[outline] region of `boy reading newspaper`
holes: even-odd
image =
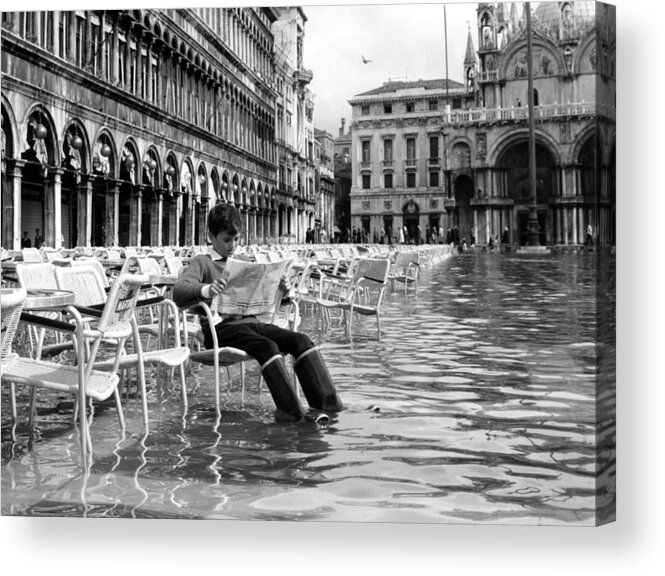
[[[243,350],[258,361],[264,378],[277,408],[276,418],[300,421],[305,415],[285,365],[283,355],[290,354],[294,357],[295,372],[310,407],[326,413],[340,411],[344,408],[319,350],[307,335],[260,321],[256,315],[269,309],[275,300],[269,289],[271,281],[260,282],[238,262],[227,260],[233,255],[242,227],[242,222],[239,212],[232,204],[220,204],[213,207],[208,214],[208,234],[212,244],[209,254],[200,254],[194,257],[189,266],[182,271],[174,287],[173,294],[174,300],[179,307],[190,307],[203,299],[208,300],[221,295],[220,321],[212,328],[202,316],[202,328],[207,349],[212,347],[211,329],[216,330],[219,346],[229,346]],[[279,287],[284,291],[289,291],[283,278]],[[244,278],[249,280],[244,287],[238,280]],[[224,296],[228,282],[229,292]]]

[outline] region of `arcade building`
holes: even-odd
[[[291,22],[295,8],[239,8],[221,9],[115,10],[2,12],[2,247],[17,250],[24,230],[32,237],[37,227],[44,232],[45,244],[56,248],[80,246],[200,245],[206,242],[205,220],[209,208],[218,200],[237,204],[244,218],[244,242],[278,241],[285,237],[304,240],[305,224],[314,220],[316,210],[312,163],[291,163],[287,179],[280,171],[283,153],[301,159],[308,140],[295,129],[314,131],[303,119],[302,100],[312,73],[302,69],[302,52],[284,55],[277,70],[275,63],[275,29],[279,30],[279,41],[301,47],[305,18],[301,11],[300,26],[279,26],[282,21]],[[294,124],[277,149],[277,134],[284,134],[287,114]],[[290,142],[300,142],[303,149],[289,150]]]

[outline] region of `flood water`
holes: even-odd
[[[150,388],[150,433],[143,434],[139,401],[129,398],[125,411],[127,431],[120,434],[113,405],[97,410],[91,429],[96,460],[88,475],[81,472],[77,434],[69,427],[70,399],[40,393],[38,434],[30,441],[25,424],[19,425],[17,442],[10,441],[6,392],[3,388],[2,507],[3,515],[332,521],[592,525],[613,517],[615,463],[614,444],[614,388],[598,376],[614,372],[614,339],[603,336],[614,332],[614,258],[609,256],[597,267],[593,253],[532,257],[493,253],[452,256],[422,271],[417,291],[405,296],[401,286],[386,292],[382,317],[382,339],[377,342],[375,318],[356,318],[353,341],[346,340],[341,323],[333,323],[326,335],[315,333],[347,409],[325,426],[274,423],[272,401],[264,385],[259,390],[256,366],[247,369],[244,390],[235,369],[231,386],[223,388],[221,415],[214,410],[211,368],[196,366],[188,378],[190,407],[184,416],[177,382]],[[313,330],[312,318],[304,317],[303,331]],[[22,395],[18,410],[25,417],[27,401]]]

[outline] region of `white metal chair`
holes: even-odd
[[[23,262],[43,262],[42,256],[40,250],[37,248],[24,248],[21,250]]]
[[[76,366],[23,357],[10,353],[11,342],[14,336],[19,316],[23,322],[41,324],[44,318],[30,314],[21,314],[22,304],[25,298],[25,291],[21,289],[17,294],[2,295],[2,381],[72,393],[77,397],[81,445],[84,466],[88,464],[88,454],[93,454],[89,430],[90,421],[94,412],[90,401],[91,416],[89,420],[86,407],[89,400],[105,400],[114,394],[120,425],[123,430],[125,425],[118,389],[117,369],[125,342],[132,333],[131,319],[141,284],[141,278],[121,277],[112,288],[105,306],[96,312],[98,317],[93,325],[83,319],[80,313],[73,307],[67,307],[74,323],[60,322],[60,329],[75,339]],[[115,369],[106,373],[92,368],[102,341],[116,340]],[[35,406],[31,404],[30,411],[31,421]]]
[[[405,294],[407,291],[407,286],[412,285],[417,291],[417,283],[419,274],[421,255],[414,251],[403,251],[396,254],[394,263],[391,265],[388,277],[392,287],[394,288],[395,282],[403,282]]]
[[[94,366],[102,370],[136,368],[144,413],[144,422],[147,429],[148,421],[145,370],[145,364],[156,364],[170,368],[180,367],[181,386],[183,399],[186,405],[186,384],[184,365],[189,357],[190,349],[181,345],[178,309],[170,299],[161,299],[158,304],[160,317],[158,331],[160,347],[154,349],[144,350],[140,337],[141,327],[138,323],[134,314],[132,320],[134,352],[130,354],[124,351],[118,363],[112,359],[98,360]],[[73,291],[77,304],[88,308],[87,313],[93,307],[98,307],[106,301],[106,295],[98,276],[98,272],[92,267],[79,266],[71,268],[58,268],[55,273],[59,289]],[[146,275],[130,275],[120,277],[139,278],[144,284],[147,280]],[[133,308],[134,312],[142,300],[138,299]],[[172,342],[172,346],[167,345]]]
[[[365,316],[376,316],[377,324],[377,337],[380,341],[381,334],[380,325],[380,309],[390,265],[390,259],[358,258],[352,279],[338,278],[322,275],[320,280],[319,296],[316,303],[323,309],[324,329],[328,327],[330,311],[338,309],[342,311],[347,335],[351,339],[353,317],[355,313]]]
[[[17,263],[16,268],[16,274],[19,285],[27,290],[47,289],[57,289],[57,282],[55,276],[55,266],[50,262],[40,262],[30,263]],[[40,358],[44,354],[55,355],[71,347],[71,342],[63,340],[60,333],[56,333],[54,343],[44,347],[47,327],[28,326],[28,331],[35,358]],[[44,311],[36,314],[49,318],[56,319],[60,316],[57,312]]]

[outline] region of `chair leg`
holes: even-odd
[[[36,387],[32,386],[30,390],[29,406],[29,410],[28,423],[30,429],[32,430],[36,414]]]
[[[17,420],[17,413],[16,394],[15,385],[12,381],[10,384],[10,396],[11,416],[11,420],[12,424],[16,424]]]
[[[180,364],[180,371],[181,387],[183,406],[185,411],[189,410],[188,409],[188,400],[186,384],[184,364]]]
[[[122,430],[125,430],[126,426],[124,415],[122,408],[121,399],[119,391],[117,386],[114,391],[114,396],[119,423]]]

